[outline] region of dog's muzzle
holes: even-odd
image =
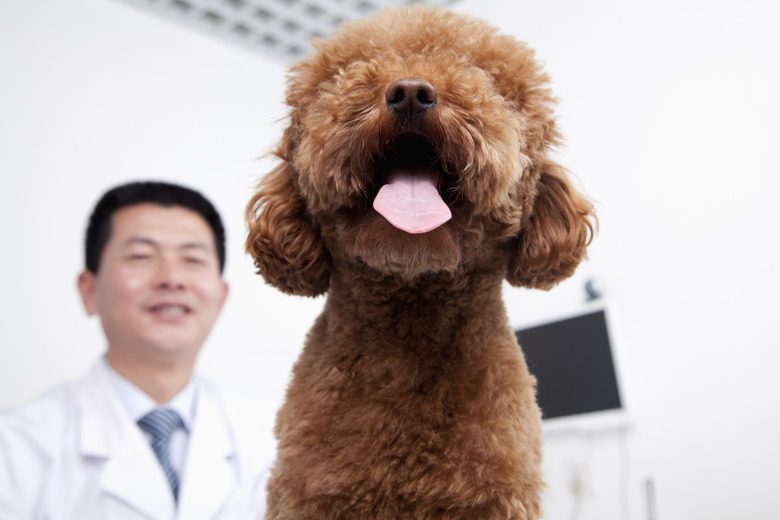
[[[393,226],[408,233],[415,234],[426,233],[441,226],[452,217],[451,211],[439,193],[440,172],[430,164],[430,159],[425,153],[421,156],[419,147],[415,146],[396,147],[394,160],[386,175],[386,183],[380,189],[374,200],[373,207],[380,214]],[[437,96],[435,88],[428,82],[419,78],[404,78],[391,83],[386,90],[386,107],[398,124],[399,131],[407,136],[424,135],[425,118],[436,108]]]

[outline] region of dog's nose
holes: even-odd
[[[392,83],[386,90],[386,102],[389,110],[399,116],[403,117],[413,118],[422,115],[434,107],[437,101],[437,96],[435,88],[428,82],[422,79],[416,78],[403,78]]]

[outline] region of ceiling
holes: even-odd
[[[415,3],[424,3],[443,6],[452,5],[456,0],[247,0],[121,0],[156,14],[284,62],[294,61],[306,55],[311,48],[308,42],[312,37],[325,37],[342,22],[362,17],[390,6]]]

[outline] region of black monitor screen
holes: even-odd
[[[531,372],[536,376],[538,383],[538,401],[545,419],[621,408],[621,403],[611,349],[609,335],[604,310],[542,325],[515,331]]]

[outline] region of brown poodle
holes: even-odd
[[[516,286],[547,289],[572,274],[584,255],[596,222],[589,202],[573,188],[564,170],[547,158],[550,147],[558,142],[546,77],[528,47],[480,21],[439,9],[418,6],[391,10],[345,26],[330,39],[316,42],[317,54],[293,66],[286,100],[291,108],[289,125],[275,154],[282,161],[264,179],[246,210],[249,229],[247,248],[264,280],[286,293],[311,296],[328,293],[324,309],[309,334],[277,420],[278,458],[268,489],[268,520],[366,519],[534,519],[540,517],[541,455],[540,412],[535,401],[535,384],[509,325],[501,296],[503,279]]]

